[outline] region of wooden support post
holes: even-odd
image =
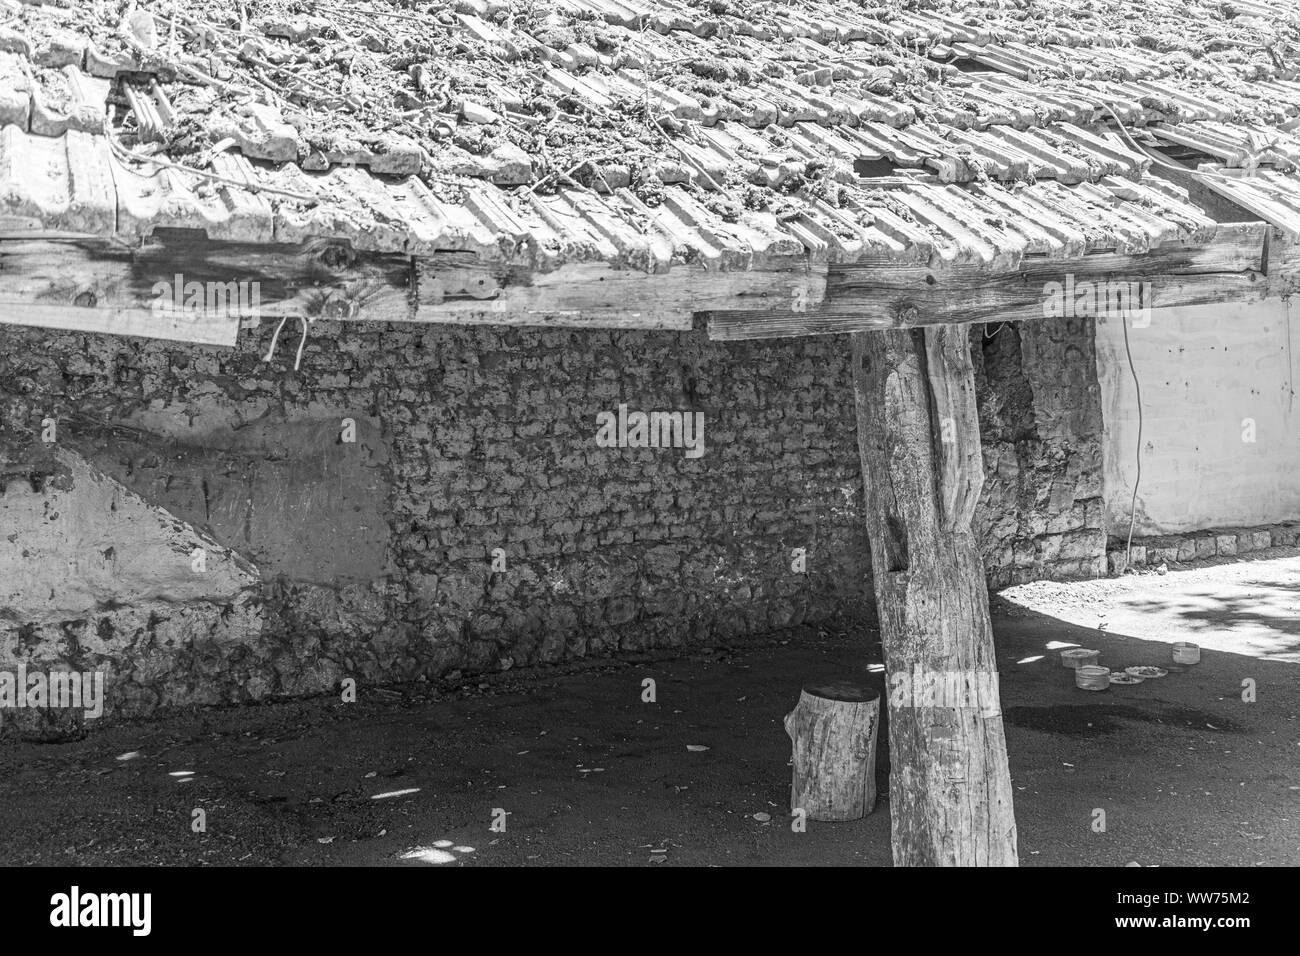
[[[966,325],[853,333],[852,344],[859,437],[875,588],[888,681],[892,840],[895,865],[1017,865],[1016,832],[984,572],[970,523],[983,481],[978,422]]]

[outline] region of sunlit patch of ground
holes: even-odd
[[[0,864],[169,864],[443,866],[592,864],[629,866],[798,865],[888,866],[890,858],[888,721],[878,737],[877,810],[861,821],[791,828],[789,740],[782,723],[805,683],[853,677],[883,692],[888,677],[875,631],[863,626],[840,634],[805,626],[751,640],[742,648],[692,652],[683,657],[498,675],[453,692],[422,685],[348,704],[325,698],[178,714],[135,724],[105,724],[83,740],[58,745],[7,741],[0,749]],[[996,653],[1022,865],[1294,865],[1300,862],[1300,667],[1296,663],[1300,559],[1292,554],[1167,574],[1016,588],[992,599]],[[1078,689],[1058,650],[1081,646],[1097,650],[1108,667],[1158,663],[1169,676],[1094,693]],[[1201,664],[1176,668],[1170,659],[1174,641],[1194,641],[1204,648]],[[190,829],[197,808],[206,813],[206,830]],[[656,701],[642,698],[646,678],[655,680]],[[1098,809],[1105,811],[1105,832],[1094,829]],[[1247,681],[1258,699],[1243,699]]]
[[[402,854],[401,859],[415,861],[435,865],[439,865],[458,861],[458,854],[470,854],[475,852],[474,848],[466,845],[457,845],[449,840],[438,840],[428,846],[416,847]]]
[[[1068,583],[1038,582],[1007,589],[1000,596],[1016,607],[1050,616],[1073,625],[1106,633],[1165,643],[1189,641],[1205,648],[1263,659],[1300,663],[1300,556],[1194,566],[1161,574],[1151,571],[1101,581]]]

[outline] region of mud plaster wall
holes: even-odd
[[[713,344],[701,333],[584,332],[316,323],[297,373],[291,367],[299,329],[286,326],[275,360],[263,363],[274,325],[244,331],[235,350],[12,328],[0,329],[0,661],[106,671],[108,710],[141,714],[163,706],[241,701],[330,690],[344,677],[377,684],[683,644],[704,645],[803,622],[852,621],[866,613],[870,592],[847,343],[840,335],[771,343]],[[975,345],[989,473],[979,524],[992,582],[1085,574],[1105,555],[1097,508],[1095,389],[1078,370],[1091,367],[1091,328],[1045,332],[1026,324]],[[704,456],[691,460],[679,449],[597,448],[595,415],[622,402],[634,410],[697,410],[705,413]],[[793,548],[807,549],[807,573],[791,571]],[[57,442],[39,440],[44,418],[57,422]],[[490,571],[494,548],[505,549],[507,571]],[[355,421],[356,442],[342,441],[342,420]],[[204,571],[191,568],[196,547],[204,552]]]
[[[1135,534],[1139,537],[1243,526],[1265,526],[1300,519],[1300,410],[1296,403],[1290,305],[1280,299],[1248,304],[1229,304],[1153,311],[1149,326],[1129,329],[1129,344],[1140,385],[1143,413],[1141,475],[1136,504]],[[1107,505],[1113,527],[1126,536],[1137,466],[1137,398],[1118,319],[1099,321],[1097,338],[1099,369],[1105,412],[1105,484]]]

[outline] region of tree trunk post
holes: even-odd
[[[894,865],[1017,865],[1016,830],[985,578],[970,524],[984,479],[967,326],[939,325],[918,329],[863,332],[851,334],[858,430],[875,589],[887,675],[890,754],[890,809]]]

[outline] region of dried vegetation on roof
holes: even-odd
[[[125,161],[227,170],[223,155],[250,159],[276,212],[349,199],[336,180],[302,175],[361,166],[387,184],[415,177],[436,199],[497,227],[505,220],[475,197],[485,183],[500,188],[491,201],[527,226],[569,215],[570,194],[618,197],[617,215],[648,231],[664,203],[692,229],[709,216],[766,230],[799,220],[813,230],[799,241],[850,240],[875,222],[900,235],[944,238],[953,226],[899,193],[913,184],[1022,187],[1047,178],[1063,184],[1105,184],[1105,191],[1039,191],[1055,207],[1087,211],[1143,179],[1150,159],[1132,149],[1127,133],[1162,128],[1187,150],[1250,169],[1261,162],[1286,170],[1300,150],[1290,133],[1300,121],[1300,14],[1286,0],[1029,0],[858,2],[739,0],[265,0],[22,0],[0,0],[0,120],[50,137],[71,129],[108,134]],[[978,224],[1003,231],[1019,200],[999,196]],[[1124,201],[1171,213],[1162,191],[1134,187]],[[367,228],[382,228],[389,213],[371,204],[348,214]],[[210,180],[194,188],[202,199],[221,185]]]

